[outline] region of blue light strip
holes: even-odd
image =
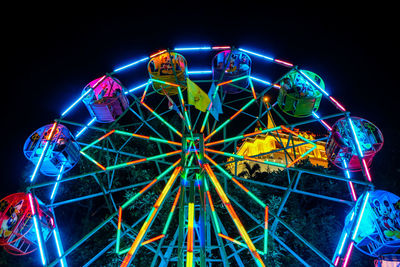
[[[58,254],[60,258],[62,255],[62,253],[60,245],[60,238],[58,232],[56,228],[54,228],[53,232],[56,245]],[[62,267],[65,267],[66,265],[65,257],[64,259],[63,257],[60,261]]]
[[[247,50],[240,48],[239,49],[239,50],[253,55],[266,59],[270,61],[274,61],[274,59],[270,57],[257,53]]]
[[[130,93],[134,91],[144,87],[153,81],[151,81],[150,79],[150,81],[140,85],[131,89],[124,93],[126,94]]]
[[[130,67],[135,65],[141,62],[145,61],[149,59],[149,57],[144,57],[146,58],[141,59],[129,64],[122,67],[118,68],[113,71],[115,73]]]
[[[346,177],[350,179],[350,177],[351,179],[350,174],[347,168],[347,164],[344,158],[343,161],[343,162],[345,170]]]
[[[328,131],[332,131],[332,129],[325,121],[321,120],[319,115],[313,111],[312,110],[312,115],[319,120],[319,121]]]
[[[354,239],[356,238],[359,227],[362,220],[363,215],[365,210],[366,205],[368,201],[369,196],[369,192],[367,192],[366,197],[365,195],[364,200],[360,214],[358,218],[358,220],[355,228],[353,233],[352,240],[356,240]]]
[[[77,133],[75,137],[77,138],[81,135],[86,131],[88,126],[92,125],[96,120],[96,118],[93,118],[88,124]]]
[[[37,220],[37,216],[35,214],[33,217],[35,229],[36,234],[38,242],[40,254],[43,266],[47,265],[46,264],[46,261],[43,249],[42,241],[40,237],[39,229]]]
[[[33,173],[31,177],[30,182],[33,182],[35,178],[42,161],[43,161],[44,155],[47,151],[47,148],[50,142],[50,140],[46,140],[46,142],[40,157],[39,160],[36,165]]]
[[[265,84],[268,85],[272,85],[270,82],[263,80],[262,79],[251,76],[250,77],[251,79]]]
[[[323,93],[327,96],[329,96],[329,94],[324,90],[314,81],[310,78],[301,70],[299,72],[310,82],[316,87]]]
[[[353,211],[350,219],[350,223],[354,218],[355,212]]]
[[[361,147],[359,143],[357,135],[355,130],[354,127],[353,123],[350,117],[348,117],[348,120],[351,127],[352,133],[353,131],[354,138],[356,142],[357,148],[362,159],[364,157]]]
[[[63,117],[77,104],[89,93],[94,89],[91,88],[88,90],[80,97],[69,107],[60,115]]]
[[[61,178],[63,173],[64,165],[65,164],[63,164],[60,169],[59,175],[57,177],[56,182],[54,186],[51,194],[50,199],[51,200],[53,199],[56,193],[57,187],[58,189],[59,182],[58,182]]]
[[[200,74],[210,74],[213,72],[210,70],[201,70],[199,71],[188,71],[188,74],[195,74],[193,75]]]
[[[186,51],[201,50],[210,50],[213,48],[211,47],[208,46],[204,47],[188,47],[178,48],[174,48],[175,51]]]
[[[344,247],[345,242],[347,238],[347,232],[345,232],[345,234],[342,240],[341,245],[339,250],[338,255],[341,255],[342,252]]]

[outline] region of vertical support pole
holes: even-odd
[[[206,265],[206,237],[205,237],[207,229],[209,226],[207,225],[206,216],[207,215],[206,210],[206,196],[204,188],[205,188],[204,183],[204,175],[205,174],[201,173],[197,175],[197,179],[199,191],[200,208],[199,221],[199,226],[200,230],[199,232],[200,254],[200,267],[205,267]]]
[[[183,246],[185,234],[185,221],[186,217],[185,206],[186,188],[185,184],[180,187],[182,188],[179,203],[179,218],[178,239],[178,267],[182,267],[184,266],[183,253]],[[183,178],[181,182],[185,181]]]
[[[191,178],[190,183],[189,192],[188,213],[188,223],[187,244],[187,248],[186,263],[186,267],[193,267],[193,257],[194,237],[194,227],[193,229],[194,223],[195,212],[194,207],[194,198],[195,200],[194,193],[194,182]]]

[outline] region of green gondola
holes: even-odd
[[[280,84],[280,90],[278,98],[278,104],[281,110],[287,114],[294,117],[307,117],[312,115],[313,110],[315,113],[318,109],[322,97],[322,93],[297,70],[293,70],[283,78]],[[316,74],[310,71],[302,70],[302,73],[314,81],[320,88],[324,89],[325,85],[322,79]]]

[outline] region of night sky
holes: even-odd
[[[192,9],[180,3],[157,6],[156,3],[143,7],[125,7],[109,2],[95,9],[82,10],[76,6],[54,8],[50,11],[44,6],[13,7],[3,11],[13,16],[2,18],[2,41],[3,46],[2,75],[3,82],[1,108],[2,123],[1,198],[16,191],[23,185],[23,172],[25,164],[30,164],[23,155],[22,147],[27,137],[36,129],[54,120],[80,94],[83,87],[90,81],[123,64],[150,54],[161,49],[192,45],[231,45],[247,47],[302,66],[312,66],[324,80],[330,92],[355,116],[362,117],[372,122],[380,128],[385,138],[385,143],[371,169],[373,177],[382,171],[388,176],[378,175],[381,180],[375,182],[378,188],[388,190],[400,196],[400,185],[396,182],[400,177],[400,167],[397,162],[400,158],[400,143],[398,111],[399,105],[399,72],[398,68],[399,56],[398,24],[394,6],[361,6],[357,8],[344,8],[337,6],[318,8],[314,6],[292,6],[288,3],[283,7],[277,8],[253,5],[242,6],[234,5],[230,2],[220,6],[198,2]]]

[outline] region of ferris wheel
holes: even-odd
[[[155,52],[92,79],[69,106],[52,122],[35,130],[27,139],[23,147],[24,155],[31,163],[32,171],[26,191],[5,197],[0,203],[1,227],[0,245],[14,255],[38,254],[38,263],[44,266],[92,265],[149,266],[246,266],[266,266],[271,259],[274,244],[300,264],[310,267],[310,260],[329,266],[347,266],[354,246],[374,257],[396,252],[400,245],[400,228],[397,234],[398,212],[393,219],[393,229],[386,235],[380,223],[383,207],[373,205],[383,193],[375,191],[369,168],[383,144],[383,135],[374,124],[365,119],[353,116],[328,90],[322,77],[287,61],[268,56],[265,52],[230,46],[204,46],[200,47],[178,47]],[[308,199],[316,205],[329,202],[349,212],[341,237],[335,240],[336,250],[323,251],[287,220],[292,203],[298,197]],[[257,178],[242,175],[256,165],[261,166],[266,173],[280,173],[283,179]],[[334,183],[338,190],[336,195],[310,189],[309,183]],[[305,159],[316,162],[321,168],[311,169],[303,168],[301,162]],[[397,210],[397,196],[389,196],[393,213]],[[86,233],[80,230],[80,225],[92,226]],[[279,202],[271,201],[271,194],[279,195]],[[338,171],[333,175],[328,169]]]

